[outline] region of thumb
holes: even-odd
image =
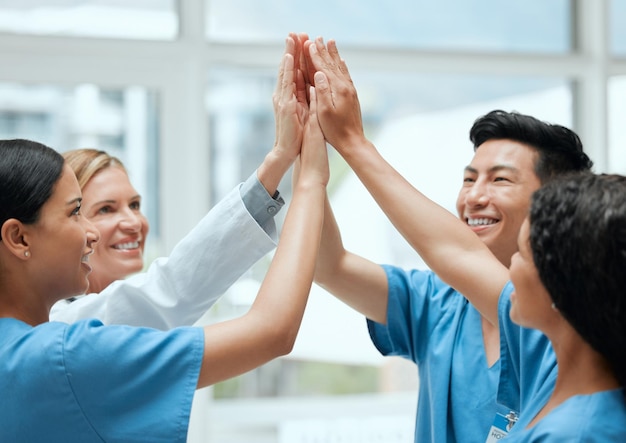
[[[319,71],[317,71],[314,75],[314,84],[318,91],[322,92],[327,93],[326,91],[329,89],[329,85],[326,76],[323,72]]]
[[[332,96],[330,86],[327,79],[326,75],[321,71],[317,71],[314,75],[315,88],[318,107],[321,105],[330,105],[332,108]]]

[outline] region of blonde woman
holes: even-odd
[[[244,272],[275,247],[277,236],[274,217],[285,203],[277,190],[280,181],[299,153],[303,127],[303,116],[307,111],[302,74],[291,82],[286,82],[285,71],[281,67],[273,99],[276,122],[276,142],[258,169],[242,184],[234,189],[211,209],[192,231],[176,245],[169,256],[157,259],[145,273],[137,273],[144,268],[143,252],[149,229],[148,221],[141,211],[141,197],[132,184],[122,162],[103,151],[84,149],[66,152],[64,156],[68,165],[74,170],[83,194],[83,213],[100,232],[101,239],[91,258],[93,271],[90,275],[88,295],[61,301],[52,308],[51,315],[52,320],[72,322],[82,318],[95,317],[107,324],[112,323],[152,327],[163,329],[194,324]],[[287,39],[286,52],[297,61],[294,72],[298,72],[299,46],[298,37],[293,34]]]

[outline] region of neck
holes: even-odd
[[[49,321],[49,311],[51,309],[44,306],[30,306],[24,303],[20,304],[10,303],[13,301],[3,299],[0,305],[0,318],[14,318],[24,322],[32,326],[36,326]]]
[[[565,399],[575,395],[586,395],[618,388],[620,385],[608,361],[601,354],[596,351],[568,324],[568,328],[556,337],[550,337],[555,351],[558,364],[558,372],[556,384],[552,397]]]
[[[107,287],[110,282],[106,284],[103,283],[102,279],[100,279],[92,272],[88,279],[89,283],[89,286],[86,292],[87,293],[99,293]]]
[[[621,387],[619,383],[605,358],[598,353],[585,341],[573,329],[565,320],[559,320],[565,325],[556,333],[546,334],[550,339],[556,354],[558,365],[558,372],[555,387],[548,401],[530,423],[528,427],[532,427],[554,409],[570,398],[577,395],[588,395]]]

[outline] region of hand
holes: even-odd
[[[276,87],[272,97],[276,127],[276,139],[273,147],[257,170],[258,179],[270,195],[274,195],[282,178],[298,156],[300,152],[305,122],[308,111],[306,92],[306,87],[303,74],[299,67],[299,62],[302,58],[302,43],[296,34],[292,33],[287,37],[285,52],[280,63]]]
[[[273,105],[276,123],[276,139],[273,150],[274,154],[280,157],[285,156],[292,163],[300,152],[305,119],[308,109],[306,98],[306,88],[302,71],[299,67],[301,58],[302,46],[298,36],[292,32],[286,40],[286,49],[280,65],[276,87],[273,96]]]
[[[328,183],[330,174],[328,160],[328,155],[326,147],[326,143],[317,118],[317,104],[315,88],[311,87],[309,92],[310,98],[310,104],[308,118],[304,130],[304,136],[300,158],[300,162],[298,184],[309,183],[315,184],[320,183],[325,187]]]
[[[306,45],[310,43],[308,35],[305,33],[298,34],[299,42],[298,46],[300,49],[298,52],[297,65],[298,69],[302,71],[306,88],[305,92],[308,94],[309,92],[309,86],[312,86],[314,83],[314,75],[316,71],[314,66],[308,62],[309,57],[306,54],[308,50]],[[307,94],[307,104],[309,101],[308,95]]]
[[[367,142],[363,129],[360,105],[355,87],[353,83],[344,60],[340,58],[334,39],[329,41],[325,47],[322,37],[317,37],[314,42],[310,41],[304,43],[305,54],[308,66],[312,66],[317,70],[313,76],[317,97],[317,114],[320,126],[327,141],[344,157],[352,148],[357,148]]]

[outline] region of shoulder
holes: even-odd
[[[468,303],[465,297],[449,285],[440,279],[439,276],[430,270],[420,270],[418,269],[406,270],[395,266],[383,265],[387,278],[390,303],[394,298],[401,304],[406,304],[412,306],[416,311],[421,311],[427,307],[434,309],[440,309],[446,311],[463,309]]]
[[[578,395],[570,398],[556,408],[536,425],[530,432],[533,438],[529,441],[541,441],[561,443],[576,441],[611,442],[626,441],[626,408],[623,390],[602,391],[591,395]]]

